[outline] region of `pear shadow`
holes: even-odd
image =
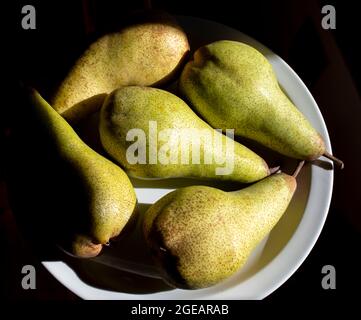
[[[291,173],[293,171],[288,172],[287,168],[290,167],[290,163],[297,163],[297,160],[292,159],[281,154],[266,147],[255,141],[248,138],[239,136],[235,136],[235,141],[236,141],[250,149],[262,158],[263,158],[268,165],[270,169],[272,168],[279,167],[282,171],[287,173]]]
[[[76,132],[82,140],[84,142],[91,148],[106,158],[110,159],[101,142],[99,130],[100,110],[98,110],[88,115],[83,119],[74,125],[73,127]]]
[[[334,169],[333,164],[329,161],[322,160],[318,159],[311,161],[311,165],[312,164],[321,168],[325,170],[332,170]]]
[[[232,191],[240,189],[248,185],[242,183],[229,181],[222,181],[214,179],[208,179],[186,178],[180,178],[158,179],[146,179],[146,180],[135,178],[130,177],[131,182],[135,188],[148,189],[166,189],[171,190],[190,186],[199,185],[209,186],[227,191]]]
[[[106,93],[100,93],[93,96],[83,100],[77,103],[62,113],[62,116],[70,122],[70,123],[75,124],[81,120],[94,113],[95,112],[99,111],[107,95]]]
[[[175,289],[162,281],[161,272],[155,265],[149,252],[144,239],[142,231],[143,218],[146,211],[151,205],[139,203],[138,206],[138,213],[135,228],[120,239],[111,242],[109,247],[104,247],[101,254],[95,258],[85,259],[81,259],[68,256],[63,260],[74,270],[81,280],[91,286],[101,289],[134,294],[146,294],[171,290]]]
[[[104,290],[115,291],[120,293],[137,294],[148,294],[172,290],[175,289],[170,287],[160,279],[151,278],[120,270],[91,260],[68,261],[64,260],[76,273],[83,282],[93,287]]]

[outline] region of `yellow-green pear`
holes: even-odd
[[[196,289],[208,287],[220,282],[233,274],[245,264],[252,251],[277,223],[287,208],[296,188],[296,182],[295,177],[282,173],[276,173],[242,190],[229,192],[206,186],[192,186],[179,189],[168,194],[159,200],[148,209],[144,218],[143,226],[145,238],[155,261],[162,271],[164,279],[174,286],[186,289]]]
[[[72,201],[67,204],[66,212],[60,213],[53,217],[55,222],[64,219],[69,219],[65,223],[62,232],[66,237],[64,249],[76,256],[85,257],[96,256],[101,250],[103,244],[107,244],[111,238],[118,236],[135,211],[136,199],[133,187],[129,179],[122,169],[87,146],[77,135],[72,128],[40,95],[37,91],[30,89],[30,102],[39,125],[46,134],[47,139],[56,153],[56,159],[66,166],[66,172],[70,178],[63,187],[64,192],[58,195],[59,202],[67,203],[66,190],[75,185],[76,189],[72,191]],[[54,202],[54,208],[49,208],[49,215],[54,214],[58,204]],[[51,181],[56,185],[59,181]],[[54,171],[59,167],[54,165]],[[47,188],[53,188],[50,184]]]
[[[197,116],[186,103],[173,94],[163,90],[149,87],[130,86],[117,89],[108,96],[101,110],[100,119],[100,139],[104,148],[126,171],[129,175],[139,178],[169,178],[182,177],[230,180],[246,183],[257,181],[269,175],[270,171],[264,160],[249,149],[218,131],[215,130]]]
[[[172,78],[177,71],[183,60],[189,51],[189,44],[185,34],[172,17],[164,13],[155,12],[141,22],[137,22],[127,26],[116,32],[104,35],[93,43],[89,47],[76,62],[57,90],[51,102],[53,107],[69,121],[75,122],[96,111],[100,108],[106,95],[118,87],[128,85],[158,85]]]
[[[224,40],[215,42],[200,48],[195,52],[193,61],[188,62],[182,73],[179,84],[180,92],[195,110],[211,125],[218,128],[234,128],[236,135],[254,140],[267,147],[284,155],[298,159],[313,160],[324,155],[334,160],[343,166],[343,164],[328,153],[325,148],[324,140],[281,89],[271,64],[260,52],[248,45],[240,42]]]

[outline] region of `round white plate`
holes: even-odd
[[[119,268],[134,270],[139,268],[139,264],[144,264],[144,272],[148,272],[151,264],[140,241],[139,228],[131,235],[118,242],[111,248],[107,248],[102,256],[94,260],[71,259],[64,261],[43,261],[44,265],[52,275],[70,290],[83,299],[262,299],[270,294],[284,283],[297,269],[305,259],[314,245],[323,227],[330,206],[333,182],[333,171],[324,169],[315,165],[306,165],[298,178],[298,189],[286,213],[269,235],[254,251],[246,266],[230,278],[218,285],[200,290],[184,290],[168,288],[162,280],[143,277],[119,270]],[[281,58],[256,41],[238,31],[217,23],[196,18],[179,17],[178,20],[188,35],[193,50],[204,44],[223,39],[235,40],[247,43],[256,48],[264,54],[273,66],[283,90],[324,138],[328,151],[332,152],[327,129],[317,104],[300,78]],[[206,183],[204,181],[173,179],[161,181],[139,181],[133,180],[140,205],[141,214],[155,201],[172,190],[181,186]],[[206,184],[227,188],[227,186],[212,182]],[[289,169],[294,168],[295,162],[290,160]],[[122,265],[121,261],[133,261]]]

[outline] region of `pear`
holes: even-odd
[[[156,263],[163,272],[163,278],[170,284],[176,287],[187,289],[196,289],[208,287],[218,283],[230,276],[244,265],[252,251],[273,228],[285,212],[296,189],[296,182],[295,177],[282,173],[276,173],[242,190],[229,192],[206,186],[192,186],[179,189],[168,194],[159,200],[148,209],[144,218],[143,229],[147,244]]]
[[[89,47],[76,62],[60,85],[51,102],[53,107],[66,119],[74,123],[84,118],[91,113],[100,109],[106,95],[118,87],[128,85],[159,85],[172,78],[178,69],[189,50],[188,40],[184,32],[170,16],[164,13],[155,12],[141,22],[135,22],[116,32],[107,34],[101,37],[93,43]]]
[[[117,89],[108,96],[101,110],[99,131],[101,142],[104,148],[126,171],[130,176],[147,179],[152,178],[169,178],[182,177],[230,180],[246,183],[257,181],[269,175],[270,171],[264,160],[249,149],[212,128],[195,114],[186,103],[173,94],[163,90],[149,87],[130,86]],[[132,149],[138,157],[130,157]]]
[[[86,257],[96,256],[101,250],[103,244],[107,244],[111,238],[118,236],[135,211],[136,201],[135,192],[129,179],[122,169],[87,146],[77,135],[72,128],[40,95],[37,91],[30,89],[30,100],[37,123],[46,134],[48,140],[56,155],[56,159],[67,168],[65,172],[69,178],[66,185],[62,186],[62,194],[58,194],[59,201],[68,205],[65,212],[60,213],[63,217],[55,215],[56,207],[63,205],[54,203],[54,208],[49,208],[49,214],[53,211],[54,221],[68,219],[63,225],[62,233],[66,238],[63,245],[64,249],[75,256]],[[73,199],[67,204],[67,189],[72,190],[70,195]],[[60,168],[54,163],[54,170]],[[55,185],[60,181],[51,181]]]
[[[195,110],[211,125],[218,128],[234,128],[236,135],[251,139],[279,153],[296,159],[313,160],[323,155],[335,161],[343,168],[343,163],[331,155],[326,151],[323,139],[281,89],[271,65],[263,55],[252,47],[240,42],[224,40],[215,42],[200,48],[194,53],[194,60],[187,63],[181,75],[179,86],[180,92]]]

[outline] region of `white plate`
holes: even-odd
[[[305,259],[314,245],[324,224],[330,204],[333,182],[333,172],[314,165],[307,165],[298,178],[298,189],[286,213],[270,234],[256,249],[245,267],[236,274],[222,283],[210,288],[192,291],[167,288],[161,280],[141,277],[127,273],[91,260],[43,261],[44,265],[53,276],[69,289],[80,297],[86,299],[263,299],[284,283],[297,269]],[[273,66],[281,85],[286,93],[324,138],[328,151],[331,152],[329,137],[324,121],[315,101],[303,82],[296,74],[281,58],[259,43],[238,31],[217,23],[196,18],[179,17],[179,22],[187,33],[193,49],[216,40],[226,39],[242,41],[256,48],[266,56]],[[149,181],[134,181],[141,212],[145,211],[148,206],[170,191],[178,187],[193,184],[204,184],[204,181],[181,180]],[[104,255],[97,260],[114,266],[114,259],[132,260],[145,265],[145,269],[151,264],[139,245],[139,232],[137,228],[134,233],[120,241],[112,248],[106,248]],[[133,264],[123,267],[133,269]],[[295,162],[290,162],[294,166]]]

